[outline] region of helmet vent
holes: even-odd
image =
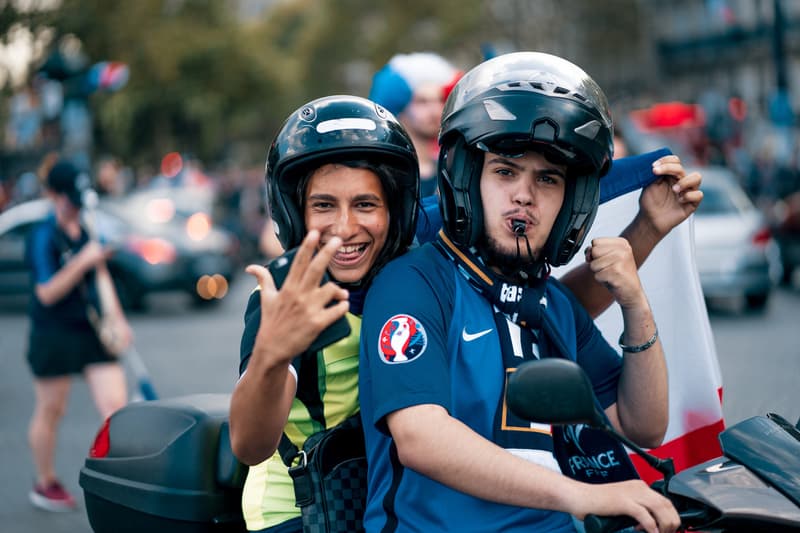
[[[594,139],[597,135],[601,127],[601,125],[597,120],[593,120],[583,125],[576,128],[574,130],[577,134],[590,139]]]
[[[501,104],[494,100],[487,99],[482,102],[489,118],[496,121],[512,121],[517,119],[517,117]]]
[[[585,97],[560,85],[556,81],[549,79],[539,79],[537,80],[532,80],[508,82],[498,85],[497,89],[502,91],[515,90],[524,90],[534,92],[540,92],[549,94],[568,95],[576,98],[582,101],[586,101]]]

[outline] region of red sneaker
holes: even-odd
[[[75,500],[65,488],[56,480],[46,487],[35,484],[33,490],[30,492],[29,497],[32,504],[37,507],[48,511],[57,512],[71,511],[77,509],[77,504]]]

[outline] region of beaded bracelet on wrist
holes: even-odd
[[[632,353],[639,353],[644,351],[648,349],[653,346],[658,338],[658,332],[657,327],[651,338],[644,343],[643,344],[630,346],[623,343],[624,330],[620,336],[618,343],[623,352]]]

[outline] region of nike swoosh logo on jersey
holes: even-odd
[[[474,333],[468,333],[465,327],[462,331],[462,337],[464,341],[469,342],[477,339],[491,332],[492,328],[485,330]]]

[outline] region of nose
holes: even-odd
[[[339,236],[345,243],[348,239],[356,234],[358,230],[358,225],[357,220],[353,213],[350,212],[350,210],[344,209],[338,215],[331,228],[331,234],[335,236]]]
[[[520,180],[519,185],[514,190],[512,194],[512,200],[515,205],[524,206],[528,206],[533,205],[535,196],[534,193],[534,187],[525,180]]]

